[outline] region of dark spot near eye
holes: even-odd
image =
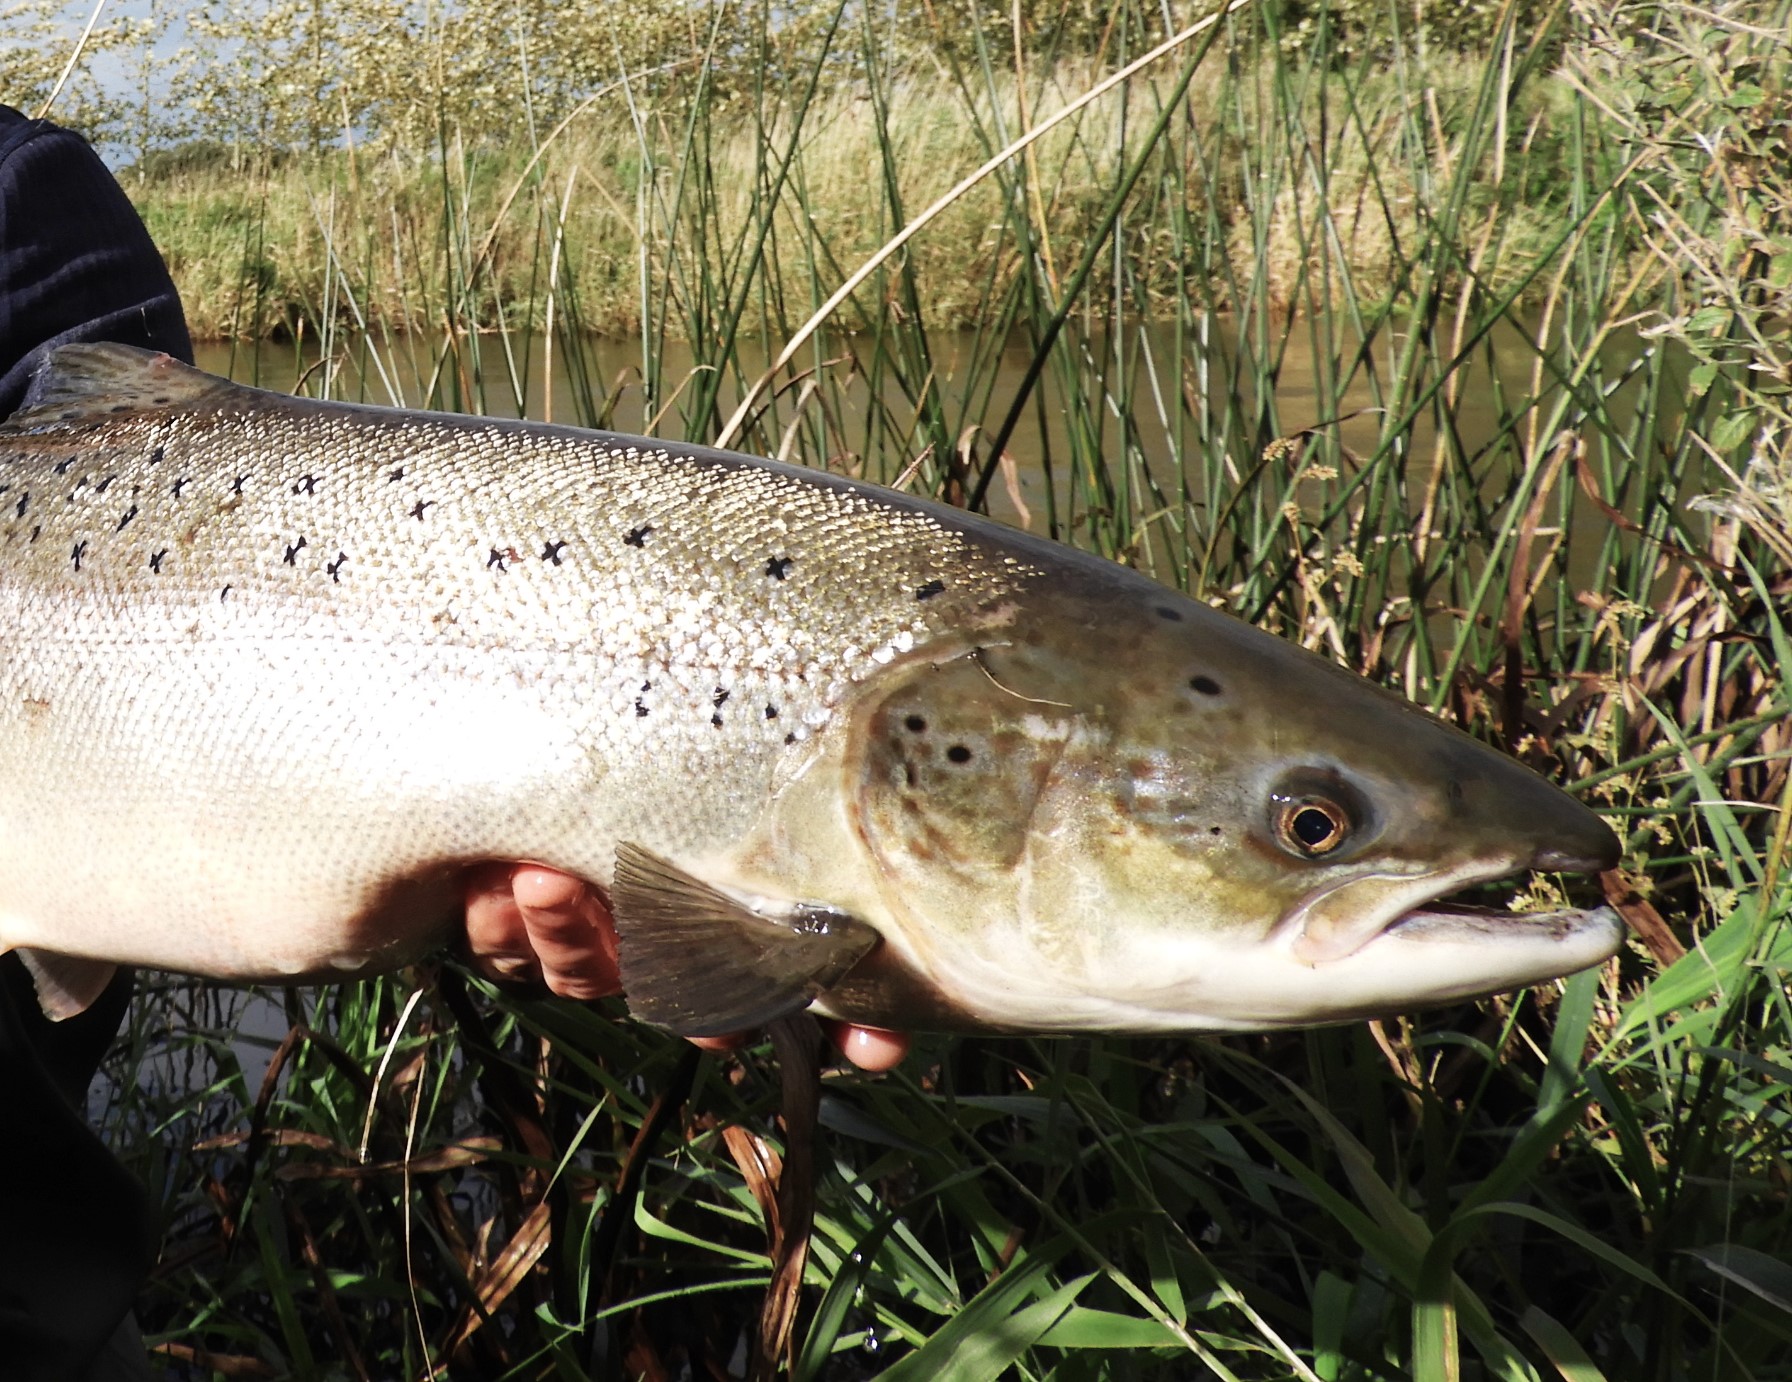
[[[946,756],[948,760],[956,764],[968,763],[973,757],[971,749],[964,745],[952,745],[947,749]]]
[[[148,464],[153,465],[158,464],[164,459],[165,453],[165,448],[161,445],[157,445],[153,449],[148,458]]]
[[[768,704],[764,710],[764,718],[769,721],[778,718],[778,712],[775,706]]]
[[[87,547],[86,540],[74,544],[71,555],[74,570],[78,572],[81,568],[81,563]]]
[[[435,505],[437,501],[419,500],[416,505],[409,511],[409,515],[420,521],[424,520],[426,509]]]
[[[326,570],[334,583],[340,583],[340,571],[345,564],[347,559],[346,553],[339,552],[337,559],[326,565]]]
[[[403,467],[397,467],[388,473],[388,483],[394,483],[400,480],[404,477],[405,471]]]
[[[925,718],[919,715],[909,715],[904,722],[906,729],[914,733],[923,733],[927,727],[927,722]]]
[[[65,460],[57,464],[54,468],[54,473],[58,475],[65,474],[72,465],[79,459],[78,456],[70,456]]]
[[[152,573],[160,573],[162,563],[167,555],[167,549],[161,549],[151,555],[149,565]]]
[[[1219,695],[1222,689],[1219,683],[1207,675],[1198,675],[1190,679],[1189,684],[1190,688],[1200,694],[1210,696]]]
[[[723,716],[718,712],[713,714],[710,721],[713,727],[720,728],[723,726]]]
[[[624,544],[639,548],[643,547],[646,537],[654,530],[652,525],[642,525],[630,530],[623,538]]]
[[[945,583],[938,579],[933,579],[915,590],[915,598],[920,601],[926,601],[941,593],[945,590]]]
[[[1157,606],[1155,611],[1159,617],[1172,622],[1180,622],[1183,618],[1182,613],[1174,608],[1167,606]]]
[[[301,534],[295,543],[285,548],[284,564],[295,565],[297,554],[308,545],[305,537]]]
[[[293,485],[292,492],[295,495],[315,493],[316,483],[316,477],[307,474],[300,477]]]
[[[717,687],[713,694],[712,703],[715,707],[719,707],[726,703],[730,696],[730,691],[726,689]]]
[[[788,557],[774,557],[768,560],[765,569],[766,576],[780,581],[785,580],[788,572],[793,563],[793,559]]]
[[[132,520],[138,513],[138,506],[133,504],[122,516],[119,521],[116,531],[121,532]]]
[[[561,553],[569,544],[565,541],[549,541],[544,544],[544,548],[541,554],[541,559],[549,561],[556,566],[562,565]]]

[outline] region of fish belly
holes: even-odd
[[[467,863],[486,858],[536,858],[602,880],[614,851],[613,823],[602,811],[607,764],[588,750],[579,712],[550,659],[431,644],[296,636],[285,619],[244,619],[239,611],[230,639],[182,643],[177,630],[146,638],[143,618],[110,630],[97,618],[78,619],[61,637],[8,645],[0,669],[0,705],[9,721],[0,743],[0,943],[239,979],[317,976],[396,964],[437,942],[456,905],[456,874]]]

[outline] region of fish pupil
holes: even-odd
[[[1290,822],[1290,829],[1296,840],[1305,848],[1312,851],[1321,851],[1334,844],[1340,832],[1339,823],[1328,813],[1317,806],[1308,806],[1297,809]]]

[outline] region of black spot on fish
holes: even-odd
[[[764,718],[769,721],[774,720],[778,717],[778,713],[777,709],[774,705],[766,704],[764,711]]]
[[[652,525],[642,525],[629,531],[623,538],[624,544],[639,548],[643,547],[646,537],[655,530]]]
[[[1222,827],[1216,825],[1210,827],[1208,833],[1212,836],[1217,837],[1223,834]]]
[[[76,572],[80,571],[83,557],[88,546],[85,540],[74,544],[71,554],[72,566]]]
[[[964,764],[970,762],[973,756],[971,749],[963,744],[956,744],[948,747],[946,754],[947,759],[955,764]]]
[[[723,727],[723,718],[719,711],[711,715],[711,723],[713,727],[718,728]]]
[[[41,533],[41,524],[35,525],[31,532],[30,540],[33,544],[37,541]]]
[[[1198,675],[1190,679],[1189,684],[1190,688],[1201,695],[1214,696],[1221,694],[1222,689],[1219,683],[1211,677],[1204,675]]]
[[[562,565],[561,554],[568,545],[567,541],[549,541],[544,544],[544,548],[541,554],[541,559],[546,560],[557,566]]]
[[[235,477],[233,488],[233,493],[238,496],[243,495],[244,485],[248,477],[247,475],[239,475]]]
[[[767,577],[781,581],[786,579],[789,570],[793,563],[793,559],[789,557],[773,557],[768,560],[764,571]]]
[[[293,485],[291,492],[295,495],[315,493],[316,483],[316,477],[309,474],[301,476]]]
[[[1169,606],[1157,606],[1155,610],[1159,617],[1172,622],[1181,622],[1183,618],[1181,611]]]
[[[107,490],[116,478],[116,475],[108,475],[94,487],[96,494],[103,493]]]
[[[402,466],[394,469],[388,474],[388,483],[394,483],[400,480],[404,477],[405,471]]]
[[[65,460],[57,464],[54,468],[54,473],[58,475],[65,474],[69,469],[79,458],[78,456],[70,456]]]
[[[493,546],[489,554],[487,566],[488,570],[495,566],[502,573],[508,569],[505,563],[505,554]]]
[[[335,583],[340,583],[340,570],[346,564],[347,554],[339,551],[337,559],[327,564],[325,569]]]
[[[637,717],[645,717],[649,714],[649,710],[643,703],[641,699],[637,697],[634,703],[635,712]]]
[[[290,545],[285,549],[284,564],[295,565],[297,554],[308,545],[305,537],[300,534],[295,544]]]
[[[171,402],[171,396],[164,394],[153,396],[152,403],[156,406],[165,406]]]
[[[229,594],[232,587],[230,584],[226,584],[220,591],[220,601],[223,602]]]
[[[30,492],[27,491],[22,494],[17,503],[16,508],[16,516],[20,518],[24,516],[30,497]]]
[[[161,549],[151,555],[149,565],[151,572],[160,574],[162,564],[167,554],[168,549]]]
[[[644,681],[641,686],[641,691],[644,693],[652,690],[652,686],[651,681]]]
[[[171,491],[172,497],[178,500],[182,497],[181,492],[184,487],[189,481],[189,477],[181,476],[174,483]],[[241,482],[239,478],[239,494]]]
[[[927,727],[927,722],[925,718],[919,715],[908,715],[904,722],[906,729],[913,733],[923,733]]]
[[[138,507],[134,503],[120,518],[116,531],[121,532],[132,520],[138,513]]]
[[[165,458],[165,448],[161,445],[157,445],[152,450],[148,458],[147,463],[151,465],[159,464]]]
[[[417,503],[409,512],[410,516],[420,521],[424,520],[426,508],[436,505],[436,501],[431,501],[420,499]]]
[[[732,692],[727,689],[717,687],[713,693],[712,704],[718,708],[727,702]]]
[[[797,738],[796,733],[792,732],[786,734],[783,741],[785,745],[789,745],[795,743]]]
[[[133,405],[129,403],[119,403],[111,406],[109,411],[114,414],[120,414],[128,412],[132,410]]]
[[[943,592],[946,588],[944,582],[938,579],[933,579],[915,590],[915,598],[920,601],[927,601]]]

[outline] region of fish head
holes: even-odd
[[[1341,668],[1207,607],[1149,586],[1147,596],[1065,600],[1046,617],[1012,620],[1003,637],[898,670],[863,710],[851,763],[857,831],[870,855],[903,965],[944,990],[944,1003],[991,1025],[1060,1030],[1249,1029],[1343,1021],[1524,986],[1593,965],[1616,951],[1620,925],[1608,910],[1530,915],[1433,905],[1457,890],[1531,869],[1595,872],[1616,864],[1619,843],[1597,815],[1522,765]]]

